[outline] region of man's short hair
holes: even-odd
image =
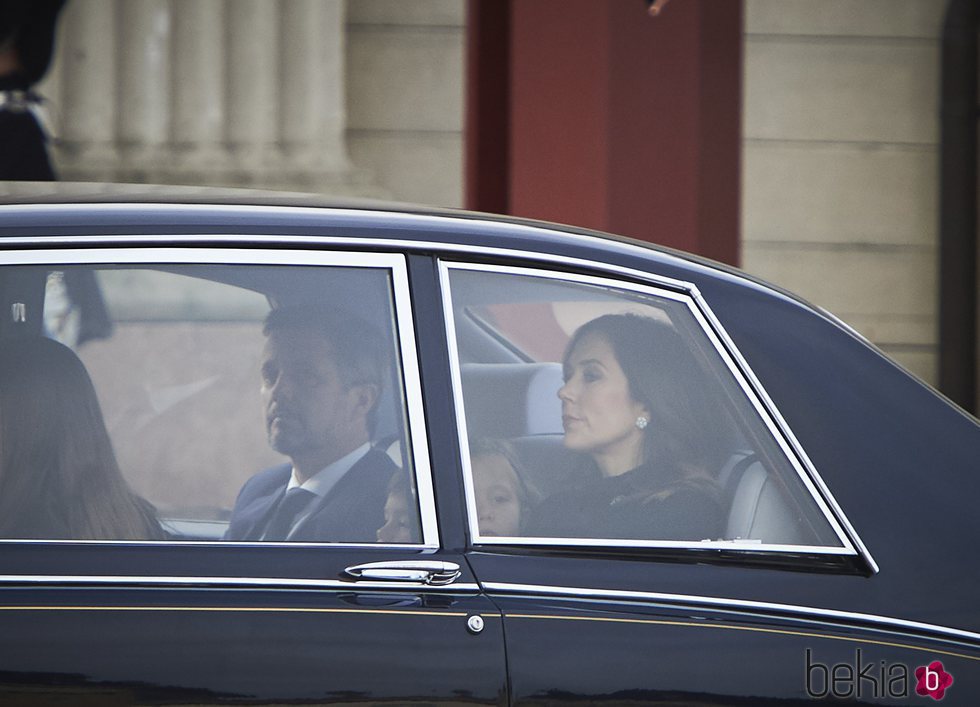
[[[316,332],[322,335],[330,345],[334,359],[345,384],[349,386],[368,384],[376,385],[379,392],[384,388],[388,367],[387,345],[375,327],[361,318],[341,310],[314,305],[302,306],[285,306],[272,309],[266,317],[263,327],[263,334],[268,338],[279,332],[288,331]]]

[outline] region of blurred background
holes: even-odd
[[[977,406],[976,154],[977,8],[972,0],[468,0],[69,0],[59,19],[53,64],[38,89],[48,100],[53,164],[60,179],[240,186],[372,197],[530,216],[606,230],[706,255],[790,289],[842,318],[903,365],[975,413]]]

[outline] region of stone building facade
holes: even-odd
[[[743,127],[742,266],[749,271],[792,290],[840,316],[910,370],[934,384],[937,376],[938,240],[940,43],[946,0],[746,0]]]
[[[64,179],[231,185],[381,197],[446,206],[462,206],[466,3],[462,0],[71,0],[62,17],[56,63],[42,90],[52,101],[56,164]],[[938,103],[940,35],[946,0],[745,0],[741,248],[743,267],[834,312],[928,382],[937,378]]]
[[[462,205],[463,31],[465,4],[456,0],[170,0],[71,0],[61,15],[55,61],[40,91],[50,99],[56,165],[62,179],[238,186],[388,198],[452,206]]]

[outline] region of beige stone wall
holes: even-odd
[[[465,7],[463,0],[348,0],[347,27],[347,99],[349,108],[347,137],[350,156],[355,165],[373,175],[375,180],[393,199],[452,207],[463,205],[463,126]]]
[[[930,382],[936,381],[939,97],[941,25],[946,2],[937,0],[746,0],[745,27],[742,230],[744,269],[794,291],[840,316],[907,368]]]
[[[450,206],[462,203],[463,56],[465,4],[462,0],[70,0],[61,17],[56,56],[40,92],[50,100],[54,166],[66,180],[237,186],[387,198]]]

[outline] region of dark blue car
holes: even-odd
[[[980,698],[980,612],[977,607],[980,479],[980,425],[830,315],[733,269],[687,255],[584,230],[478,214],[174,189],[26,189],[0,204],[0,701],[11,704],[611,704],[783,705],[835,698],[885,704],[976,704]],[[310,496],[283,524],[278,519],[294,486]]]

